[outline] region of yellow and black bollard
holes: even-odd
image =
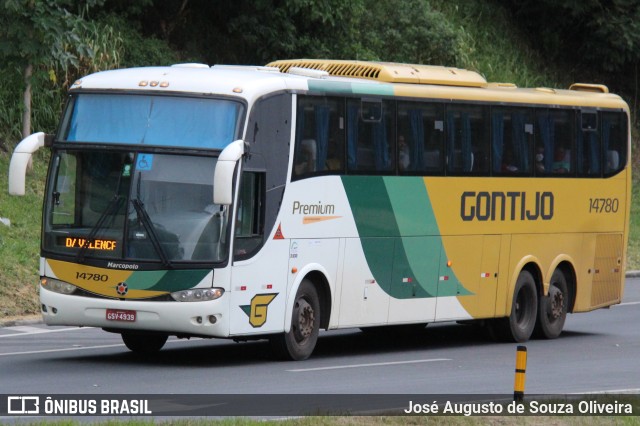
[[[526,375],[527,353],[527,348],[524,346],[518,346],[516,356],[515,376],[514,391],[514,401],[522,402],[524,398],[525,383]]]

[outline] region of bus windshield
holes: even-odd
[[[212,263],[224,261],[227,255],[226,239],[227,213],[225,208],[213,204],[213,175],[217,159],[209,156],[193,156],[150,153],[62,150],[54,153],[52,169],[49,178],[44,227],[44,250],[58,254],[74,256],[74,259],[95,258],[132,261],[145,261],[161,263],[165,267],[171,267],[174,262],[195,262]]]
[[[138,144],[213,149],[222,149],[233,140],[237,138],[239,122],[244,108],[240,102],[222,99],[120,94],[99,94],[86,93],[75,95],[68,107],[58,140],[66,142],[124,144]]]

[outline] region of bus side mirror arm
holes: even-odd
[[[51,135],[47,135],[42,132],[38,132],[31,135],[22,140],[16,147],[12,156],[9,169],[9,194],[14,195],[21,196],[25,195],[25,184],[27,168],[33,154],[40,148],[44,146],[51,146],[53,139]]]
[[[221,153],[218,159],[214,173],[213,192],[213,203],[227,206],[232,204],[233,200],[233,180],[236,165],[245,153],[245,142],[241,140],[236,140],[227,146]]]

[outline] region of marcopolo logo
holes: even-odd
[[[116,292],[121,296],[125,296],[128,292],[128,286],[126,282],[121,282],[117,284],[116,288]]]

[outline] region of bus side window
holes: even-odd
[[[349,172],[381,174],[389,174],[395,170],[395,164],[396,144],[394,139],[395,119],[395,112],[394,103],[390,101],[382,101],[359,99],[350,99],[347,103],[347,124],[346,128],[347,142],[347,167]]]
[[[401,174],[427,174],[434,175],[441,174],[443,169],[444,109],[442,104],[434,103],[427,103],[407,102],[398,104],[398,169]]]
[[[294,164],[292,177],[299,178],[320,174],[342,173],[344,166],[344,123],[343,100],[336,98],[309,96],[300,96],[297,111],[296,143],[294,153]]]
[[[265,180],[263,172],[255,172],[245,171],[242,175],[238,198],[238,202],[235,228],[234,259],[239,260],[246,259],[252,256],[261,246],[263,242],[264,224],[264,198],[265,194],[264,185]]]
[[[580,111],[577,123],[576,152],[577,170],[579,176],[600,176],[602,171],[603,157],[602,159],[601,143],[598,119],[598,115],[596,111]]]
[[[447,108],[446,122],[447,170],[449,174],[478,174],[489,173],[489,126],[487,122],[488,107],[472,105],[452,105]]]
[[[529,175],[533,168],[532,150],[533,136],[532,115],[529,110],[522,108],[493,108],[492,113],[492,170],[494,174],[516,174]]]
[[[627,119],[625,113],[607,112],[602,112],[600,116],[601,120],[600,131],[603,148],[604,158],[603,160],[605,176],[610,176],[617,173],[623,169],[626,164],[627,141],[625,137],[627,133]]]
[[[573,111],[569,110],[541,109],[536,112],[536,154],[540,153],[543,157],[542,164],[537,164],[536,168],[539,174],[550,175],[558,175],[562,176],[575,175],[574,157],[573,152],[574,145],[572,141],[574,140],[573,132],[575,115]],[[578,151],[580,151],[580,144],[578,144]]]

